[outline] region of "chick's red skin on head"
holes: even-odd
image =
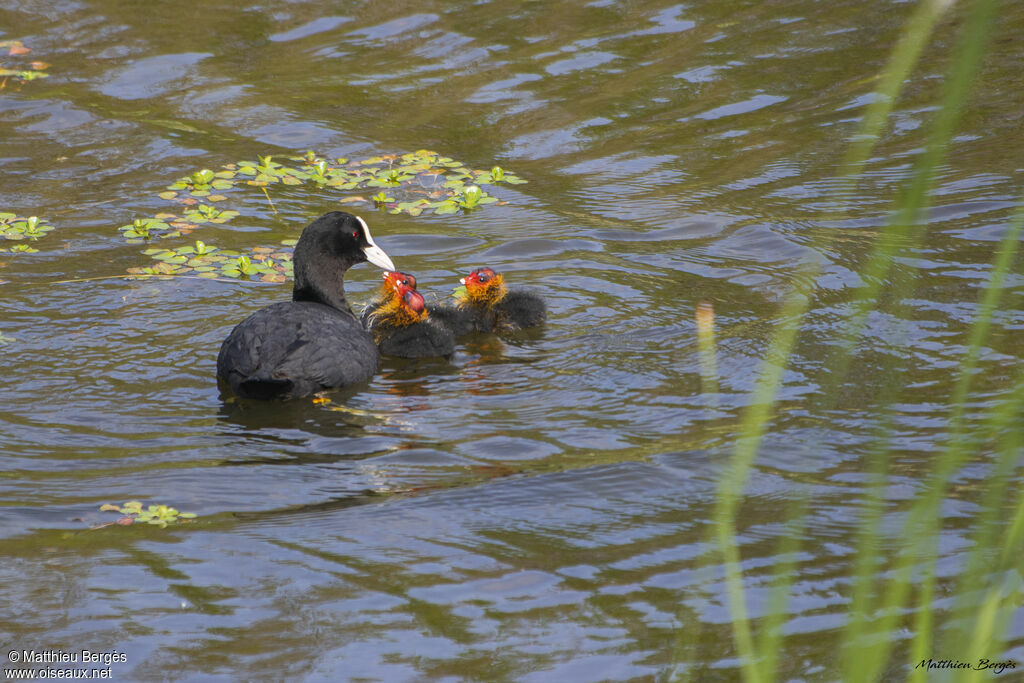
[[[368,330],[368,318],[374,314],[381,307],[389,304],[398,296],[399,288],[404,285],[416,291],[417,281],[415,277],[409,274],[396,271],[386,271],[383,275],[383,281],[376,299],[365,308],[360,318],[363,328]]]
[[[509,290],[502,276],[489,267],[477,268],[459,282],[465,286],[465,294],[458,297],[455,305],[447,305],[431,308],[431,314],[445,323],[459,336],[472,332],[508,332],[540,325],[546,318],[546,306],[543,300],[532,292],[515,289]]]

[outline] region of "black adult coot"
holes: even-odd
[[[430,318],[424,298],[415,290],[416,280],[413,276],[398,272],[390,272],[385,274],[379,298],[367,307],[362,318],[363,325],[373,337],[381,353],[404,358],[449,357],[455,352],[455,338],[451,330]]]
[[[546,306],[543,300],[532,292],[507,288],[503,277],[489,267],[475,269],[459,282],[465,287],[458,293],[454,304],[446,304],[431,308],[430,313],[436,319],[442,322],[458,336],[473,332],[508,332],[540,325],[546,318]]]
[[[374,340],[362,327],[347,304],[344,288],[344,274],[351,266],[366,261],[390,271],[395,268],[388,255],[374,243],[366,223],[360,218],[344,212],[330,212],[317,219],[303,230],[294,252],[294,281],[292,301],[276,303],[255,312],[234,328],[222,345],[217,362],[217,375],[239,396],[264,399],[306,396],[325,389],[350,385],[369,379],[377,371],[379,356]]]

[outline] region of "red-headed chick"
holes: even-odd
[[[451,331],[443,324],[430,318],[424,298],[415,290],[416,280],[412,275],[396,272],[387,272],[384,277],[384,282],[377,300],[367,307],[362,317],[363,325],[372,336],[382,354],[406,358],[437,357],[448,357],[454,353],[455,340]]]
[[[463,287],[456,289],[455,305],[441,306],[430,310],[435,318],[441,318],[458,336],[470,332],[508,332],[540,325],[546,319],[546,306],[543,300],[533,292],[508,288],[502,276],[489,267],[480,267],[459,281]]]

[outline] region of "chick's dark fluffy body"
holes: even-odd
[[[431,316],[409,325],[393,325],[389,316],[379,314],[383,304],[376,302],[371,304],[365,309],[361,318],[362,326],[375,338],[380,354],[404,358],[449,357],[455,352],[455,338],[451,329]]]
[[[477,303],[468,300],[455,303],[438,304],[429,308],[431,317],[443,323],[458,337],[474,332],[511,332],[540,325],[546,318],[546,306],[539,296],[527,290],[514,289],[507,292],[504,297],[492,304]]]

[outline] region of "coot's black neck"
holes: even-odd
[[[313,285],[300,286],[297,281],[293,289],[293,301],[311,301],[327,305],[347,313],[351,313],[344,291],[344,284],[342,278],[338,278],[337,282],[327,291]]]
[[[296,267],[292,299],[296,301],[310,301],[327,305],[346,313],[352,315],[345,293],[344,280],[345,272],[355,263],[357,259],[341,258],[325,258],[318,254],[309,259],[303,260],[296,258],[294,262]]]

